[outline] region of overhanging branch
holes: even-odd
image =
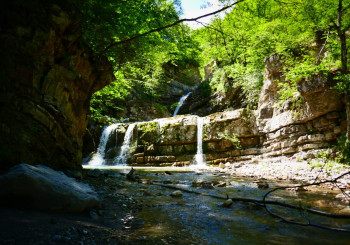
[[[131,41],[136,39],[150,34],[156,32],[175,26],[183,22],[197,21],[197,20],[210,16],[217,14],[230,8],[241,2],[246,1],[244,0],[237,0],[237,1],[218,10],[201,16],[194,18],[189,18],[181,19],[168,25],[153,29],[144,33],[137,35],[127,39],[112,43],[105,48],[104,48],[100,54],[100,56],[104,54],[106,52],[113,47],[130,42]]]

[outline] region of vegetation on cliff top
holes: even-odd
[[[214,59],[218,62],[210,81],[208,90],[210,94],[227,90],[232,87],[241,87],[245,96],[245,104],[251,106],[256,105],[262,83],[264,68],[264,58],[278,52],[283,58],[285,82],[280,84],[280,96],[283,101],[295,95],[297,83],[301,78],[316,74],[333,75],[337,84],[336,88],[343,93],[346,103],[348,122],[350,117],[348,59],[350,20],[350,2],[342,0],[249,0],[239,1],[223,18],[217,17],[208,25],[197,30],[192,30],[183,23],[128,41],[123,41],[158,28],[177,22],[181,13],[180,1],[158,0],[116,1],[110,0],[102,2],[74,0],[80,7],[85,18],[84,25],[84,35],[97,55],[103,53],[115,64],[117,81],[94,96],[91,109],[93,115],[100,116],[123,109],[118,102],[125,100],[132,87],[141,87],[142,95],[146,98],[153,100],[162,95],[165,83],[169,82],[164,75],[163,65],[167,63],[183,68],[188,64],[194,64],[203,67]],[[233,4],[232,0],[220,0],[224,4]],[[346,138],[350,138],[350,128],[349,123]]]

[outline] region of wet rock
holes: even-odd
[[[183,193],[179,190],[177,190],[171,193],[172,198],[173,197],[182,197],[183,195]]]
[[[297,187],[296,190],[296,192],[307,192],[308,191],[307,188],[300,186],[302,187]]]
[[[68,177],[61,172],[55,171],[48,167],[40,165],[34,166],[26,164],[20,164],[11,168],[10,171],[0,176],[0,195],[2,198],[2,204],[12,205],[39,210],[69,212],[80,212],[93,207],[97,207],[101,204],[98,195],[91,189],[89,185],[79,182],[72,178]]]
[[[88,176],[90,177],[97,178],[103,175],[103,171],[102,171],[99,169],[91,169],[93,170],[89,170],[87,173]]]
[[[144,189],[142,193],[144,197],[145,196],[152,196],[152,195],[149,191],[145,190]]]
[[[221,205],[223,207],[228,207],[232,205],[233,204],[233,200],[232,199],[228,199],[224,201]]]
[[[192,185],[190,186],[195,187],[199,187],[201,184],[201,182],[192,182]]]
[[[217,187],[226,187],[227,185],[227,183],[225,182],[221,182],[215,185]]]
[[[92,220],[98,220],[99,218],[99,216],[95,210],[90,210],[89,215]]]
[[[68,170],[64,172],[66,173],[65,174],[70,177],[80,180],[84,179],[83,178],[82,172],[80,171]]]
[[[168,171],[165,171],[165,174],[170,175],[172,175],[172,173]]]
[[[136,181],[137,178],[136,177],[134,173],[135,171],[132,167],[130,171],[126,176],[127,179],[132,181]]]
[[[267,182],[263,180],[260,180],[255,182],[256,183],[258,188],[261,189],[268,189],[269,187],[268,183]]]
[[[214,189],[214,185],[213,187],[212,183],[208,182],[201,182],[200,185],[201,188],[206,189]]]
[[[61,240],[62,238],[62,236],[57,234],[53,236],[53,240]]]
[[[336,195],[336,197],[335,198],[345,203],[350,204],[350,191],[344,191],[346,192]]]

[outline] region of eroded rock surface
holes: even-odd
[[[30,208],[38,210],[68,212],[80,212],[100,205],[100,201],[98,195],[86,184],[81,183],[72,178],[70,178],[61,172],[55,171],[48,167],[41,165],[33,166],[26,164],[20,164],[11,168],[10,171],[0,176],[0,194],[2,198],[2,205],[13,205],[25,208]]]
[[[2,52],[0,79],[1,83],[0,92],[0,171],[3,171],[20,162],[26,162],[30,164],[44,164],[56,169],[81,169],[81,158],[82,138],[85,132],[90,99],[92,94],[110,82],[112,78],[111,67],[103,57],[97,62],[92,59],[92,53],[82,39],[79,13],[69,4],[64,1],[51,0],[47,1],[36,0],[31,2],[25,1],[9,1],[1,3],[1,22],[7,24],[1,26],[0,44]]]
[[[292,108],[287,101],[278,107],[278,83],[284,79],[282,75],[282,66],[279,55],[277,54],[265,59],[266,67],[264,85],[260,97],[258,110],[241,109],[211,114],[203,118],[203,150],[207,164],[220,165],[226,168],[224,164],[228,162],[236,162],[249,161],[257,164],[261,159],[286,156],[301,161],[316,157],[319,150],[326,149],[332,144],[336,143],[337,138],[346,130],[346,123],[344,115],[344,106],[338,93],[331,88],[332,83],[319,75],[299,81],[298,89],[304,101],[298,108]],[[128,163],[134,165],[185,166],[191,164],[197,151],[197,124],[198,116],[188,115],[161,119],[136,124],[133,135],[133,146]],[[113,142],[116,136],[112,136],[109,142]]]

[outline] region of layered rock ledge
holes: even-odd
[[[279,89],[278,83],[284,79],[282,75],[280,58],[277,54],[265,59],[266,67],[264,84],[261,94],[257,110],[241,109],[216,113],[203,117],[203,151],[208,165],[217,165],[221,163],[247,161],[257,162],[262,159],[286,156],[300,161],[316,157],[319,151],[325,149],[334,144],[346,129],[346,123],[344,106],[337,91],[331,89],[332,81],[325,79],[320,74],[298,82],[298,92],[304,101],[296,106],[290,99],[280,104],[278,93]],[[172,166],[185,166],[191,164],[197,151],[197,124],[198,116],[190,115],[159,119],[148,122],[139,122],[134,129],[132,146],[128,163],[132,165]],[[106,155],[112,162],[120,147],[128,124],[121,124],[109,139]]]
[[[23,162],[31,164],[44,164],[56,169],[81,169],[82,145],[82,138],[86,130],[90,99],[92,94],[110,82],[113,76],[111,67],[104,58],[94,61],[92,57],[92,52],[82,39],[80,14],[75,8],[65,1],[52,0],[48,1],[37,0],[30,3],[26,1],[10,1],[1,3],[1,21],[6,24],[1,26],[0,44],[2,52],[0,79],[1,83],[0,90],[0,156],[0,171],[4,171],[16,164]]]

